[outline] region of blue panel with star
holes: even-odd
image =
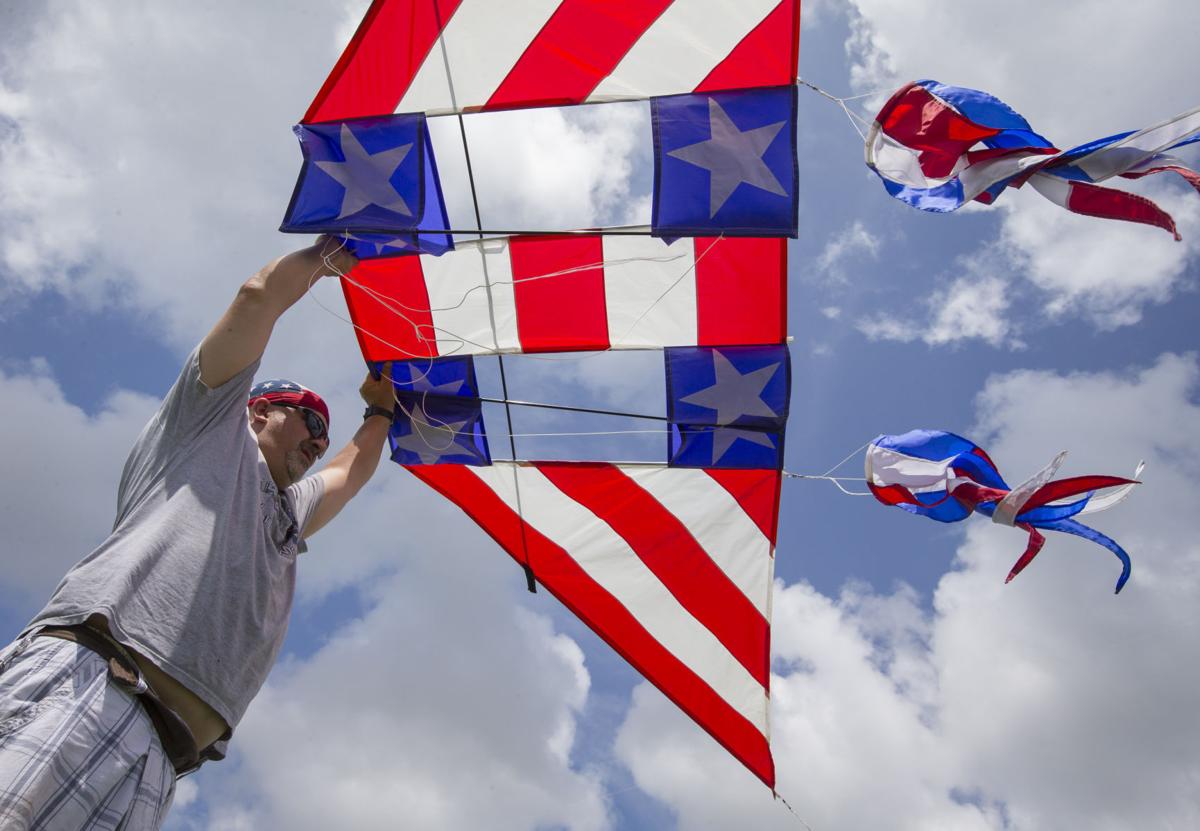
[[[304,162],[280,230],[305,233],[376,234],[417,231],[428,205],[428,189],[440,190],[435,167],[426,160],[432,155],[424,114],[407,114],[296,126],[294,130],[300,141]],[[433,203],[442,205],[439,193]]]
[[[797,236],[796,88],[792,86],[710,93],[665,96],[651,99],[655,154],[655,177],[652,232],[665,237],[724,234],[728,236]]]
[[[481,466],[491,464],[473,360],[471,356],[392,362],[391,373],[397,405],[389,436],[393,460],[400,464],[415,465],[449,463]],[[383,365],[373,364],[372,371],[381,372]]]
[[[473,356],[466,355],[392,362],[390,373],[396,395],[415,394],[430,394],[477,398],[479,395]],[[384,363],[376,362],[371,365],[372,372],[377,374],[384,369]]]
[[[421,233],[420,228],[449,229],[449,220],[442,195],[436,163],[428,131],[426,129],[424,158],[425,172],[424,202],[417,233],[402,233],[374,234],[362,232],[336,235],[358,259],[369,259],[417,254],[429,254],[438,256],[454,248],[453,236],[443,233]]]
[[[403,465],[460,464],[479,466],[491,465],[491,459],[482,419],[481,403],[478,398],[435,395],[406,395],[398,397],[397,407],[389,433],[392,460]]]
[[[665,349],[667,400],[667,416],[670,422],[668,464],[677,467],[777,469],[782,466],[784,430],[788,414],[790,393],[790,357],[785,345],[766,346],[682,347]]]

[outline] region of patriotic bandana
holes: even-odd
[[[274,404],[288,404],[314,411],[324,419],[327,429],[330,423],[330,414],[327,404],[318,394],[294,382],[284,379],[272,379],[257,383],[250,389],[248,405],[252,404],[259,399],[265,399]]]

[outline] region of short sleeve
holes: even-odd
[[[306,527],[324,495],[324,480],[318,475],[312,475],[303,478],[289,486],[286,491],[288,497],[291,501],[293,510],[298,527],[298,532],[302,540]],[[300,551],[306,550],[306,546],[302,541]]]
[[[181,373],[154,415],[143,429],[132,449],[122,472],[118,493],[117,524],[177,459],[189,453],[201,435],[215,439],[218,432],[225,437],[210,443],[214,446],[224,445],[231,452],[245,442],[248,422],[246,408],[250,388],[259,364],[257,359],[219,387],[209,388],[201,381],[199,364],[200,346],[196,346],[185,360]]]

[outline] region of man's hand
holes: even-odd
[[[359,391],[364,402],[369,405],[381,407],[393,412],[396,403],[391,375],[393,365],[391,361],[382,365],[379,377],[369,374],[361,386]]]
[[[285,255],[268,264],[242,286],[233,302],[202,343],[200,354],[200,373],[202,382],[210,388],[219,387],[262,355],[277,319],[306,292],[311,284],[323,276],[348,273],[356,266],[358,260],[347,251],[339,240],[323,235],[314,245]]]

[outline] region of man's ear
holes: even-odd
[[[271,405],[267,399],[263,398],[258,398],[248,406],[249,413],[249,417],[252,424],[261,424],[265,425],[268,419],[268,415]]]

